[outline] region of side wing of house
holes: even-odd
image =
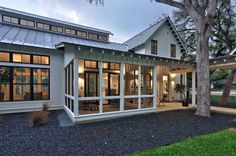
[[[136,53],[142,54],[159,56],[159,57],[176,59],[180,60],[181,58],[182,53],[185,51],[185,47],[183,43],[169,17],[152,26],[148,28],[142,32],[133,37],[124,43],[128,45],[130,50]]]

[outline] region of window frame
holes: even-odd
[[[177,56],[177,48],[176,44],[170,44],[170,57],[172,58],[176,58]],[[172,52],[173,49],[171,48],[175,47],[175,54],[173,56],[173,50]]]
[[[9,61],[4,61],[0,60],[0,62],[9,62],[10,64],[11,60],[11,53],[10,52],[0,51],[0,53],[7,53],[9,58]]]
[[[6,15],[2,15],[2,21],[8,23],[12,24],[19,25],[20,19],[16,17]],[[10,18],[10,21],[8,21],[4,20],[4,17]],[[17,19],[17,23],[13,22],[12,21],[13,17],[15,19]]]
[[[20,25],[33,28],[35,27],[35,21],[33,21],[25,19],[22,18],[22,20],[20,17],[19,21],[19,25]],[[27,22],[27,24],[25,25],[20,22],[23,20]],[[29,25],[29,22],[32,22],[33,24],[33,26]]]
[[[156,40],[151,40],[151,54],[153,54],[157,55],[158,53],[158,41]],[[154,45],[153,46],[153,44],[154,44]],[[153,49],[154,48],[156,49]],[[153,51],[154,50],[156,51]]]
[[[22,64],[26,64],[41,65],[50,66],[50,55],[46,55],[42,54],[43,55],[39,54],[32,54],[28,53],[14,52],[4,51],[0,51],[0,53],[8,53],[9,55],[9,61],[1,61],[0,59],[0,62],[13,63]],[[30,55],[30,61],[29,63],[21,62],[14,62],[13,59],[13,54],[29,55]],[[47,57],[48,59],[48,64],[34,63],[33,58],[34,56]]]
[[[4,67],[9,68],[10,73],[9,88],[10,88],[9,91],[10,92],[9,95],[10,95],[9,100],[4,101],[0,101],[1,102],[11,102],[28,101],[46,101],[51,99],[50,91],[51,85],[50,87],[51,83],[50,72],[50,68],[46,67],[48,68],[36,67],[28,67],[18,66],[14,66],[0,65],[0,67]],[[30,86],[30,96],[29,100],[14,100],[13,93],[14,89],[13,86],[19,83],[14,83],[13,80],[14,82],[13,75],[14,73],[13,72],[15,68],[29,68],[30,70],[30,81],[29,85],[28,83],[26,84]],[[48,98],[46,99],[34,100],[33,95],[34,84],[33,79],[34,78],[33,71],[35,69],[42,69],[40,70],[44,69],[48,70],[48,84],[47,82],[48,88]],[[24,85],[26,85],[25,83]]]

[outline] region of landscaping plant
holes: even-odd
[[[33,112],[30,118],[30,121],[33,126],[41,126],[45,124],[47,122],[49,113],[48,109],[49,107],[47,103],[44,103],[42,106],[42,110],[37,112]]]

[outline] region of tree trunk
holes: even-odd
[[[205,33],[204,31],[204,27],[201,26],[201,24],[197,25],[199,26],[198,30],[196,30],[197,46],[196,60],[197,62],[197,109],[195,114],[200,116],[209,117],[210,117],[210,88],[209,69],[209,55],[208,48],[209,38],[206,31]]]
[[[226,105],[228,103],[228,99],[230,94],[230,90],[232,89],[232,85],[234,78],[234,77],[236,73],[236,69],[230,69],[229,71],[229,75],[228,75],[226,83],[224,87],[221,99],[221,105]]]

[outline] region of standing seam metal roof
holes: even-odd
[[[36,29],[29,29],[21,27],[10,25],[0,23],[0,43],[13,44],[18,45],[22,45],[36,47],[52,49],[56,49],[56,47],[55,46],[62,42],[67,43],[71,43],[81,45],[83,46],[87,46],[99,48],[111,50],[128,52],[128,46],[124,44],[117,43],[111,42],[102,42],[85,39],[79,38],[78,37],[66,36],[62,34],[53,33],[41,31]]]

